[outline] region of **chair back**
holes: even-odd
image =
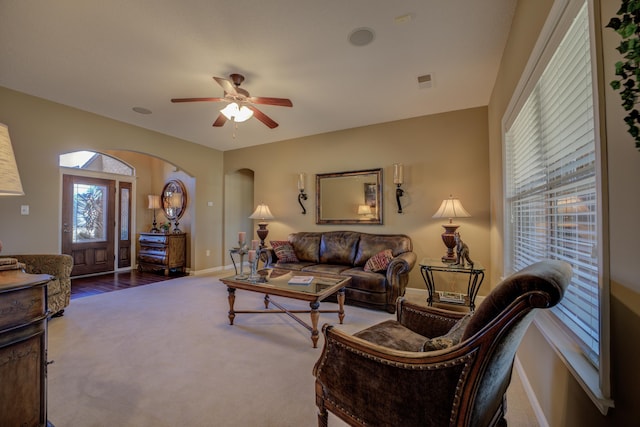
[[[462,337],[462,343],[466,340],[478,342],[484,363],[477,364],[474,368],[476,380],[468,384],[468,389],[463,392],[470,398],[462,400],[469,406],[465,412],[474,425],[492,425],[491,417],[499,406],[510,382],[514,358],[518,347],[536,312],[535,308],[549,308],[555,306],[562,298],[571,278],[571,266],[566,262],[554,260],[545,260],[529,266],[503,280],[485,299],[479,306],[466,327]]]

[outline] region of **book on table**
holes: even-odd
[[[297,285],[308,285],[312,283],[314,277],[312,276],[294,276],[289,279],[288,284]]]

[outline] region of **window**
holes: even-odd
[[[59,156],[59,166],[87,170],[124,175],[133,176],[134,172],[132,168],[123,162],[107,155],[90,151],[78,151],[64,154]]]
[[[552,309],[554,323],[545,323],[541,329],[555,329],[557,324],[568,339],[580,349],[578,357],[561,354],[572,371],[604,413],[609,406],[608,325],[608,285],[603,274],[602,209],[603,200],[600,182],[599,143],[597,135],[594,80],[592,73],[590,28],[587,1],[562,1],[566,7],[556,18],[559,24],[550,33],[539,56],[533,61],[536,65],[523,76],[527,84],[516,95],[520,101],[506,113],[504,138],[505,170],[505,200],[506,274],[511,273],[541,259],[557,259],[569,262],[573,268],[572,281],[561,303]],[[589,372],[597,374],[596,391],[589,376]]]

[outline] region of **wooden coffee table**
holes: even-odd
[[[317,342],[319,337],[318,322],[320,313],[338,313],[339,323],[343,324],[344,314],[344,304],[345,296],[344,289],[351,279],[347,277],[286,271],[275,269],[267,269],[259,271],[260,279],[251,282],[248,278],[242,278],[236,275],[220,279],[227,286],[229,306],[230,308],[228,317],[231,325],[234,324],[235,315],[241,313],[282,313],[287,314],[310,331],[313,347],[317,349]],[[235,294],[236,289],[240,289],[265,294],[264,300],[265,310],[234,310]],[[273,295],[299,300],[309,301],[310,310],[289,310],[269,297]],[[319,310],[320,302],[338,291],[337,299],[339,306],[338,310]],[[313,276],[311,284],[301,285],[288,283],[289,279],[293,276]],[[310,313],[311,325],[302,320],[296,313]],[[270,303],[279,309],[269,309]]]

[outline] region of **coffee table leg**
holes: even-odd
[[[264,301],[265,309],[268,309],[269,307],[270,298],[268,294],[265,294]]]
[[[337,298],[337,300],[339,305],[339,309],[338,313],[339,321],[340,324],[343,324],[343,320],[345,316],[344,310],[345,294],[345,289],[341,288],[338,293]]]
[[[317,344],[319,337],[319,333],[317,327],[318,327],[319,313],[318,309],[321,303],[317,302],[311,302],[310,305],[311,310],[310,312],[311,322],[312,324],[311,337],[313,344],[313,348],[317,348]]]
[[[230,325],[233,325],[235,316],[234,306],[235,298],[235,288],[228,287],[228,300],[230,309],[228,313],[229,321],[230,321]]]

